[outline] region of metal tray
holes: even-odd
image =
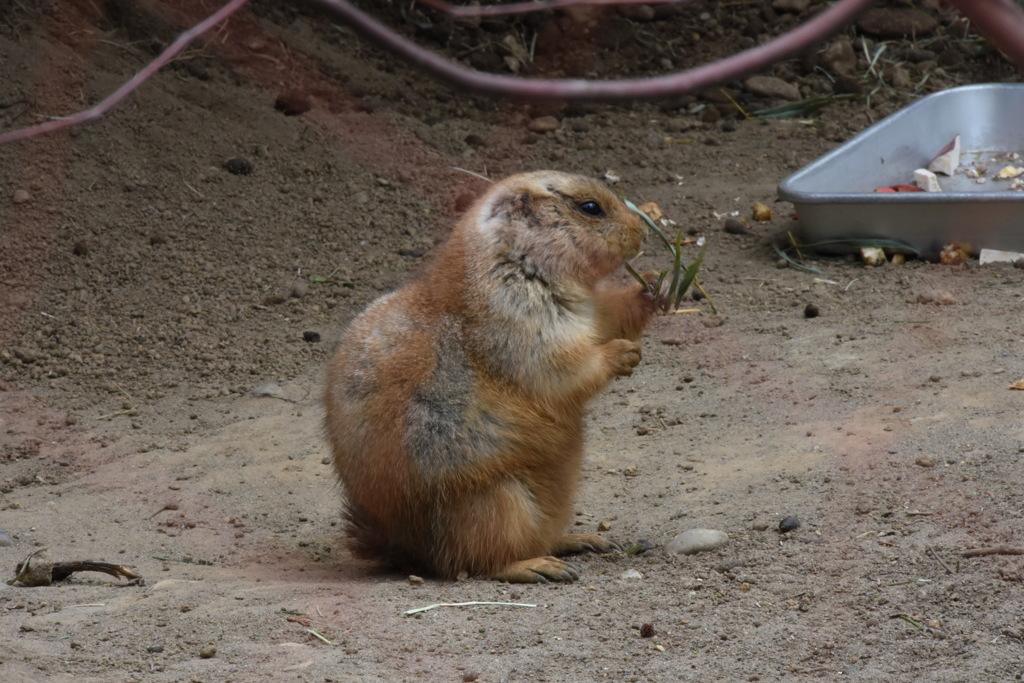
[[[825,253],[843,253],[855,250],[865,240],[889,240],[899,242],[926,258],[936,255],[944,245],[956,241],[967,243],[974,251],[984,248],[1024,252],[1024,191],[1009,190],[1010,182],[992,178],[1006,164],[1024,167],[1024,84],[981,84],[954,88],[929,95],[887,117],[783,180],[778,187],[779,198],[793,203],[798,217],[794,232],[802,246]],[[913,170],[924,167],[958,133],[961,137],[960,169],[953,177],[939,176],[942,192],[875,193],[874,188],[913,183]],[[987,182],[980,184],[964,172],[973,165],[988,166]],[[1019,159],[992,158],[1017,152]]]

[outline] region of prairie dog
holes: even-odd
[[[576,568],[553,555],[614,549],[615,545],[600,535],[565,534],[581,469],[584,406],[616,376],[629,375],[642,358],[637,340],[656,307],[655,297],[637,282],[622,284],[622,264],[637,255],[647,231],[643,221],[597,181],[552,170],[515,175],[496,184],[467,211],[426,271],[404,287],[375,301],[348,327],[329,366],[325,392],[326,423],[335,469],[347,496],[347,528],[353,553],[444,578],[465,574],[515,582],[572,581],[579,577]]]

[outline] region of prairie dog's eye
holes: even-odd
[[[600,205],[595,201],[591,200],[587,200],[577,204],[577,208],[583,213],[589,216],[596,217],[600,217],[604,216],[604,212]]]

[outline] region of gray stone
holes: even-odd
[[[533,119],[527,123],[527,129],[535,133],[547,133],[558,129],[559,125],[559,121],[553,116],[542,116]]]
[[[825,69],[836,74],[851,74],[857,66],[857,57],[850,39],[844,36],[831,42],[821,55],[821,62]]]
[[[753,76],[744,81],[744,86],[747,91],[755,95],[769,98],[796,101],[801,99],[801,94],[798,88],[794,85],[785,81],[781,78],[768,76]]]
[[[915,38],[919,39],[934,33],[938,25],[938,21],[936,17],[922,10],[915,8],[898,8],[876,7],[865,12],[857,22],[857,26],[866,34],[886,39]]]
[[[725,532],[718,530],[697,528],[688,530],[676,536],[666,547],[666,551],[670,554],[676,554],[689,555],[714,550],[726,544],[729,539]]]

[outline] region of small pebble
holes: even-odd
[[[303,340],[309,343],[318,343],[321,341],[321,337],[320,333],[313,331],[304,331],[303,334]]]
[[[300,280],[294,283],[290,291],[290,296],[293,298],[301,298],[307,295],[309,291],[309,285],[305,280]]]
[[[689,555],[716,549],[728,543],[728,536],[724,531],[698,528],[685,531],[676,536],[666,547],[666,552],[673,554]]]
[[[934,467],[936,463],[934,459],[930,456],[921,456],[916,459],[915,462],[918,466],[927,468]]]
[[[777,77],[757,75],[750,77],[743,82],[744,88],[749,92],[755,95],[772,99],[778,99],[792,101],[797,101],[801,99],[800,89],[795,85]]]
[[[749,227],[741,221],[735,218],[727,218],[723,226],[723,230],[727,233],[737,235],[747,235],[750,231]]]
[[[943,305],[952,305],[956,303],[955,297],[948,291],[927,291],[916,294],[916,303]]]
[[[826,47],[820,54],[822,65],[831,72],[842,75],[847,75],[853,72],[857,64],[857,56],[851,40],[847,37],[843,36],[837,38]]]
[[[629,569],[618,577],[623,580],[638,580],[644,578],[642,574],[638,570],[634,569]]]
[[[235,175],[250,175],[253,170],[253,166],[248,160],[241,158],[233,158],[225,162],[225,168],[231,173]]]
[[[152,653],[162,653],[164,650],[164,646],[160,644],[152,644],[147,647],[147,652]]]
[[[26,190],[22,189],[18,189],[13,193],[12,200],[13,204],[22,204],[26,203],[31,200],[31,196]]]
[[[818,306],[812,303],[808,303],[804,310],[804,318],[815,318],[819,316],[820,310]]]
[[[211,77],[209,72],[204,66],[193,61],[188,61],[186,64],[186,71],[191,75],[202,81],[208,81]]]
[[[600,521],[597,527],[597,531],[604,532],[609,531],[612,527],[612,522],[609,518],[604,520]]]
[[[424,579],[417,575],[409,575],[408,578],[409,584],[413,586],[419,586],[424,584]]]
[[[938,19],[932,14],[922,9],[910,7],[880,7],[870,9],[862,14],[856,22],[857,27],[866,34],[886,39],[899,39],[905,37],[915,36],[919,40],[933,33],[939,25]]]
[[[275,101],[274,108],[288,116],[294,116],[302,114],[308,111],[312,108],[312,104],[309,98],[305,93],[298,91],[290,91],[280,95]]]
[[[283,389],[278,384],[270,382],[258,386],[252,389],[251,393],[258,395],[265,395],[273,397],[281,397],[284,393]]]
[[[0,528],[0,547],[5,547],[10,546],[14,544],[14,539],[4,530]]]
[[[205,645],[199,652],[199,657],[204,659],[213,658],[217,652],[217,648],[213,645]]]
[[[794,516],[787,516],[781,520],[778,526],[780,533],[787,533],[800,528],[801,524],[800,520]]]
[[[553,116],[542,116],[533,119],[527,123],[527,129],[532,132],[537,133],[546,133],[556,130],[559,126],[559,121]]]

